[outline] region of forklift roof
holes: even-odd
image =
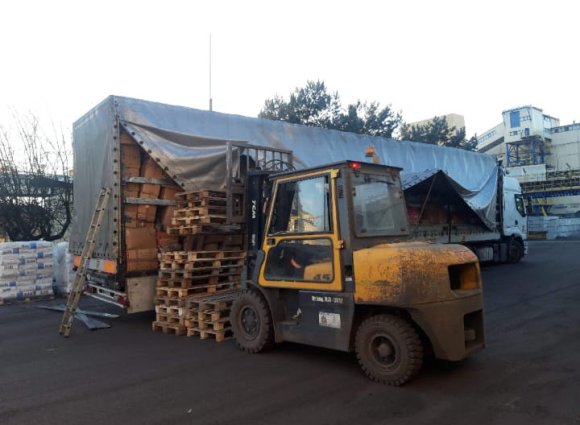
[[[282,177],[291,176],[295,175],[302,174],[306,171],[310,172],[314,172],[320,170],[344,167],[358,169],[362,167],[367,168],[377,168],[394,170],[401,171],[403,168],[388,165],[371,163],[359,161],[345,160],[321,165],[298,170],[286,171],[273,174],[272,177]]]

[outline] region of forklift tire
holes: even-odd
[[[423,346],[418,334],[411,324],[402,318],[386,314],[381,314],[370,317],[361,323],[357,330],[355,341],[355,350],[359,364],[367,376],[374,381],[394,386],[398,386],[404,384],[416,375],[422,367],[423,359]]]
[[[264,299],[256,291],[244,290],[233,303],[230,315],[230,319],[232,327],[233,335],[239,348],[244,351],[250,353],[258,353],[270,349],[274,344],[274,335],[271,315]]]

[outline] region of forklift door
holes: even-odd
[[[264,289],[271,288],[277,290],[277,299],[283,303],[284,317],[278,324],[277,339],[303,343],[341,350],[349,350],[349,338],[354,312],[353,293],[343,293],[343,275],[340,252],[343,246],[338,223],[336,181],[339,176],[339,169],[326,169],[279,178],[274,181],[273,201],[267,223],[263,247],[265,259],[260,270],[259,283]]]
[[[324,170],[275,180],[273,203],[267,223],[267,231],[263,246],[265,257],[260,274],[260,286],[267,287],[321,290],[319,291],[342,291],[343,283],[339,252],[342,247],[342,243],[339,237],[338,220],[336,208],[335,180],[338,175],[338,170]]]

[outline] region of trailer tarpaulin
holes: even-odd
[[[96,194],[100,186],[111,184],[112,176],[106,175],[109,168],[105,163],[111,160],[114,147],[115,123],[120,124],[158,163],[179,184],[186,190],[223,188],[225,184],[225,160],[227,142],[243,143],[292,151],[295,167],[299,169],[348,159],[364,162],[367,148],[373,145],[382,163],[403,168],[402,176],[433,170],[442,170],[453,182],[458,193],[490,229],[495,228],[495,205],[497,186],[497,164],[491,156],[452,148],[445,148],[426,144],[388,139],[287,123],[200,110],[116,96],[111,96],[75,123],[73,133],[75,157],[75,200],[80,190],[85,200],[88,186]],[[88,224],[94,203],[74,201],[78,220]],[[73,225],[71,240],[78,239],[85,225]],[[93,159],[89,163],[83,160],[88,154]]]

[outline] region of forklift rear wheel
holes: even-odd
[[[355,349],[359,364],[367,376],[372,380],[389,385],[398,386],[404,384],[417,374],[422,367],[423,359],[423,347],[420,339],[415,329],[405,320],[396,316],[385,314],[379,314],[371,317],[362,322],[358,328],[355,340]]]
[[[256,353],[272,348],[274,339],[272,321],[269,310],[263,298],[257,293],[251,290],[242,292],[234,302],[232,306],[230,317],[234,337],[238,346],[244,351],[251,353]]]

